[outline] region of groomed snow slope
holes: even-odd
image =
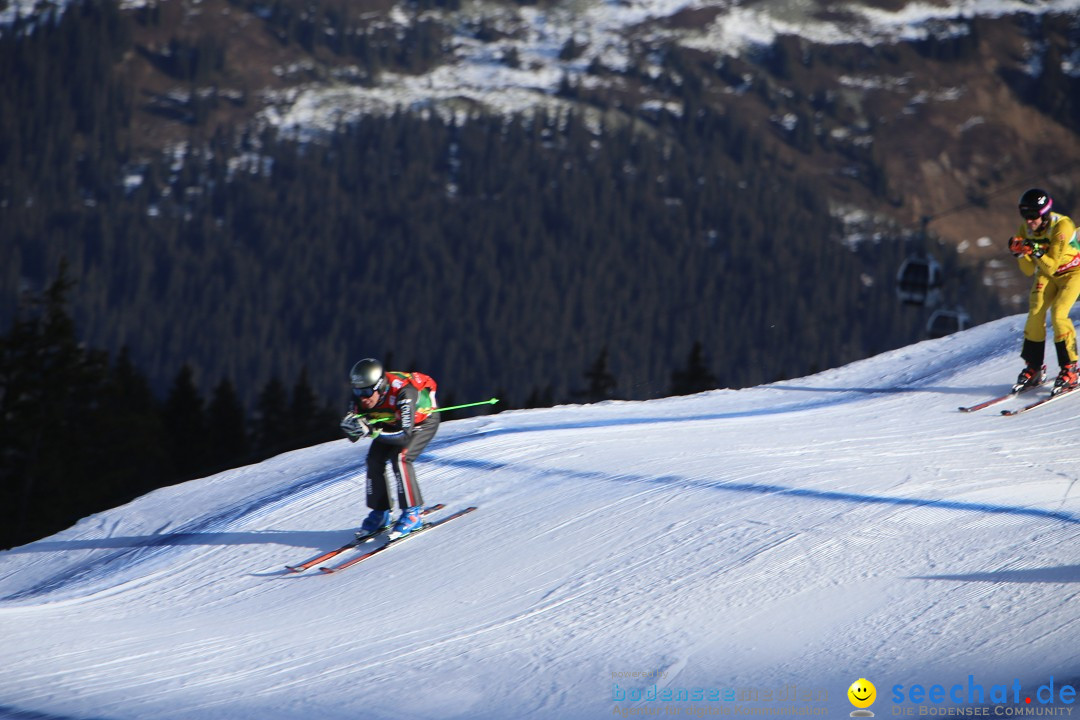
[[[0,718],[200,719],[597,718],[633,713],[705,716],[756,708],[848,716],[847,687],[863,676],[878,685],[877,716],[893,715],[892,687],[1020,684],[1025,698],[1054,676],[1057,688],[1080,675],[1077,539],[1080,535],[1080,396],[1016,418],[956,410],[1007,387],[1017,372],[1022,317],[1013,317],[806,378],[740,391],[723,390],[682,398],[521,411],[445,424],[418,466],[428,501],[480,510],[340,574],[283,575],[281,568],[345,542],[363,514],[363,443],[333,442],[151,493],[125,506],[93,516],[60,534],[0,555]]]

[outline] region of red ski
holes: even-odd
[[[1007,416],[1013,416],[1030,411],[1043,406],[1055,400],[1075,393],[1079,388],[1073,388],[1043,397],[1036,401],[1017,409],[1007,410],[1003,410],[1001,414]]]
[[[1045,382],[1045,365],[1043,371],[1043,378],[1038,385],[1025,386],[1018,390],[1014,389],[1000,396],[989,399],[971,406],[964,407],[964,406],[959,407],[960,412],[974,412],[1007,400],[1022,394],[1030,390],[1036,389],[1042,386]]]
[[[472,506],[458,511],[446,517],[430,523],[426,522],[419,528],[407,534],[390,539],[384,544],[333,567],[326,566],[320,567],[321,572],[332,573],[340,571],[364,561],[402,542],[431,529],[475,511],[478,507]]]
[[[1023,393],[1025,391],[1013,392],[1011,391],[1003,395],[978,403],[974,405],[965,407],[964,406],[957,408],[962,412],[974,412],[1007,400]]]
[[[380,531],[359,537],[334,550],[329,551],[301,564],[286,566],[286,569],[296,573],[304,571],[329,560],[348,550],[359,546],[373,539],[385,531]],[[426,515],[437,511],[446,506],[443,504],[437,504],[423,509],[422,515]]]

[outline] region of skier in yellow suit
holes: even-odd
[[[1052,211],[1052,197],[1042,189],[1032,188],[1021,195],[1019,209],[1023,222],[1017,235],[1010,239],[1009,248],[1017,259],[1021,271],[1028,276],[1034,276],[1021,356],[1027,365],[1019,375],[1014,392],[1041,384],[1045,377],[1044,355],[1046,335],[1046,315],[1049,310],[1060,372],[1055,381],[1053,393],[1074,389],[1078,383],[1078,357],[1076,332],[1068,313],[1080,294],[1080,243],[1074,222],[1069,217]]]

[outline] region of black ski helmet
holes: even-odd
[[[383,366],[378,360],[371,358],[366,358],[355,363],[350,372],[350,381],[355,394],[366,397],[378,392],[382,392],[386,384]]]
[[[1019,201],[1019,212],[1023,218],[1032,220],[1037,219],[1049,212],[1052,206],[1052,199],[1046,191],[1038,188],[1032,188],[1023,193]]]

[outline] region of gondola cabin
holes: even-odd
[[[968,313],[962,310],[937,309],[932,313],[927,322],[926,330],[928,338],[939,338],[966,329],[971,326],[971,319]]]
[[[933,305],[940,302],[941,290],[943,282],[943,271],[939,262],[932,257],[912,255],[903,261],[897,275],[897,292],[899,300],[905,304],[924,305]]]

